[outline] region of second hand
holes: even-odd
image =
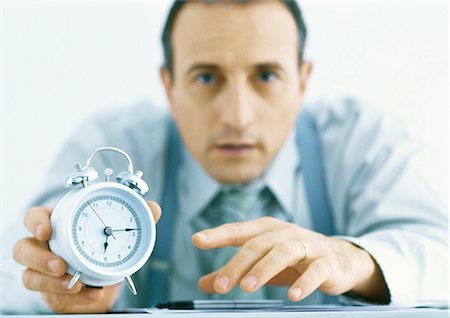
[[[106,228],[107,226],[100,217],[96,211],[92,206],[88,200],[88,204],[91,208],[95,214],[99,219],[101,222],[105,227]],[[116,241],[116,239],[114,235],[113,233],[112,236]]]

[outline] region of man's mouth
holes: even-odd
[[[255,150],[256,148],[256,144],[252,143],[219,143],[221,144],[217,144],[216,149],[220,151],[222,154],[227,155],[244,155],[249,153]]]

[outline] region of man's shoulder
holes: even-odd
[[[147,100],[141,100],[132,104],[120,106],[108,109],[106,113],[103,111],[90,118],[89,124],[94,125],[113,134],[125,131],[138,131],[142,133],[153,132],[162,129],[166,129],[167,121],[169,115],[167,109],[153,104]]]
[[[390,165],[399,166],[408,161],[419,149],[417,142],[410,135],[403,120],[384,112],[374,105],[352,98],[344,98],[338,100],[326,101],[322,100],[317,102],[308,104],[305,108],[311,114],[314,119],[317,135],[321,149],[321,153],[329,191],[335,197],[344,198],[344,194],[339,195],[339,193],[357,184],[356,179],[361,181],[363,177],[381,175],[381,171],[389,171],[383,167]],[[385,172],[384,178],[388,177]]]
[[[343,155],[347,149],[347,154],[354,157],[354,152],[361,154],[365,154],[370,157],[382,148],[388,146],[393,147],[401,141],[412,141],[406,127],[405,122],[401,119],[383,111],[382,108],[365,101],[353,98],[348,97],[332,100],[320,100],[316,102],[307,104],[305,108],[313,117],[317,130],[318,138],[320,141],[324,152],[333,156],[337,154]]]
[[[317,129],[318,137],[325,148],[335,149],[340,152],[346,148],[368,154],[373,150],[377,150],[386,146],[394,146],[401,142],[407,141],[409,142],[413,141],[405,123],[402,119],[382,110],[383,108],[362,100],[348,97],[332,100],[320,100],[316,102],[307,104],[304,108],[313,116]]]
[[[166,138],[169,114],[166,108],[156,106],[147,100],[140,100],[142,101],[127,105],[110,108],[105,111],[99,112],[84,122],[73,136],[75,143],[81,142],[87,143],[90,147],[104,145],[116,146],[135,153],[140,148],[152,151],[160,148],[164,145]]]
[[[353,126],[359,121],[363,121],[375,123],[381,120],[385,120],[386,116],[373,105],[358,99],[350,97],[341,97],[343,98],[329,99],[330,100],[322,99],[305,104],[305,110],[312,114],[319,130],[335,129]]]
[[[85,162],[88,157],[95,149],[105,146],[115,147],[124,151],[131,157],[133,164],[136,169],[144,171],[144,178],[152,187],[152,199],[160,193],[159,185],[163,183],[164,176],[161,171],[164,166],[167,146],[168,119],[169,115],[167,109],[158,107],[147,101],[141,101],[133,104],[111,108],[98,113],[84,121],[61,148],[50,169],[51,173],[47,177],[47,189],[54,188],[59,189],[61,182],[73,169],[73,164],[77,162]],[[124,159],[120,156],[116,156],[110,153],[102,153],[94,158],[92,164],[101,171],[106,166],[118,172],[124,170]],[[38,198],[48,205],[50,195],[46,193]]]

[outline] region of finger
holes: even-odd
[[[41,241],[48,241],[51,236],[51,226],[50,219],[51,209],[47,207],[31,207],[28,211],[25,217],[24,222],[26,227],[33,235],[37,239]]]
[[[65,274],[67,267],[65,262],[59,257],[50,252],[46,243],[39,241],[34,238],[25,238],[16,243],[13,250],[13,256],[16,261],[24,266],[47,275],[54,277],[60,277]]]
[[[308,267],[304,273],[298,278],[290,288],[288,292],[288,296],[291,301],[298,301],[308,296],[317,289],[331,277],[331,265],[326,259],[322,258],[318,258],[313,261]]]
[[[156,202],[152,201],[147,201],[147,203],[152,213],[156,223],[158,222],[160,218],[162,213],[162,209],[161,208]]]
[[[37,291],[53,293],[68,294],[74,294],[80,292],[82,285],[79,281],[70,289],[68,289],[68,285],[71,278],[71,275],[65,275],[60,278],[52,277],[30,269],[27,269],[23,275],[23,283],[26,288],[30,290]]]
[[[241,246],[247,241],[254,237],[277,227],[284,223],[277,219],[270,217],[264,217],[257,220],[244,222],[229,223],[210,229],[205,230],[195,233],[192,237],[192,241],[195,246],[202,249],[219,248],[229,246]]]
[[[42,296],[44,299],[54,311],[62,313],[67,313],[72,312],[75,306],[85,306],[94,304],[101,301],[104,295],[103,289],[91,288],[83,287],[79,293],[75,294],[69,294],[47,293],[42,293]]]
[[[251,239],[245,243],[231,260],[226,264],[220,272],[214,284],[215,291],[218,293],[225,293],[234,288],[240,281],[252,268],[259,261],[277,244],[281,241],[286,240],[290,235],[289,231],[281,230],[279,231],[273,231],[262,234]]]
[[[221,271],[219,270],[218,270],[203,276],[199,279],[198,284],[199,287],[203,292],[208,293],[216,293],[215,289],[214,288],[214,282],[217,276],[217,274]]]
[[[117,299],[119,295],[121,289],[122,283],[104,287],[103,290],[103,297],[96,303],[84,306],[82,305],[78,306],[74,306],[71,311],[73,313],[93,313],[97,314],[102,313],[108,313]]]
[[[80,302],[76,295],[64,295],[65,297],[52,297],[56,294],[43,293],[43,298],[52,309],[57,312],[64,313],[94,313],[96,314],[108,312],[111,308],[119,295],[122,283],[110,286],[106,286],[97,293],[95,288],[84,288],[81,292],[87,289],[95,291],[97,300],[93,300],[90,304],[83,301]]]
[[[278,243],[261,259],[250,269],[240,283],[241,289],[246,292],[252,292],[264,285],[270,280],[288,267],[296,264],[304,258],[305,254],[305,250],[302,244],[297,240],[291,240],[287,241],[283,241]]]
[[[277,286],[287,286],[293,284],[298,278],[300,273],[303,273],[295,269],[290,267],[288,267],[267,282],[266,285]]]

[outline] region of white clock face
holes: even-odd
[[[150,237],[149,232],[151,228],[148,213],[138,200],[126,192],[115,189],[102,189],[90,193],[78,206],[73,217],[71,233],[76,250],[88,263],[107,271],[115,271],[128,268],[140,260],[149,247]]]

